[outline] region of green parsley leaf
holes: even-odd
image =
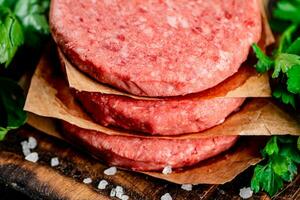
[[[297,147],[300,152],[300,137],[299,135],[297,142]]]
[[[255,54],[258,60],[258,62],[255,67],[256,67],[256,70],[260,73],[264,73],[272,68],[273,68],[274,62],[259,48],[257,44],[253,44],[252,47]]]
[[[270,156],[274,154],[278,154],[279,150],[279,148],[277,144],[277,137],[272,137],[268,142],[264,150],[265,153]]]
[[[281,53],[285,53],[287,48],[288,48],[292,43],[293,34],[297,31],[297,29],[299,26],[299,24],[291,24],[282,34],[279,40],[279,43],[278,48],[276,52],[277,54]]]
[[[300,65],[300,56],[293,54],[282,53],[278,55],[275,61],[275,65],[273,75],[272,73],[272,78],[278,78],[280,73],[280,72],[287,73],[291,67],[293,67],[295,65]]]
[[[2,7],[6,7],[12,9],[10,8],[14,8],[13,7],[16,2],[16,0],[0,0],[0,6]]]
[[[283,180],[273,171],[271,162],[268,164],[264,166],[260,165],[257,165],[255,168],[253,177],[251,181],[251,187],[253,191],[257,193],[258,192],[261,190],[267,192],[272,196],[279,190],[283,187]]]
[[[18,0],[15,6],[14,12],[20,20],[24,30],[26,38],[26,44],[32,46],[38,46],[43,38],[45,36],[49,35],[49,27],[47,18],[48,14],[49,6],[49,0]]]
[[[0,41],[0,64],[4,64],[6,68],[9,64],[10,64],[14,56],[18,49],[24,42],[24,38],[22,28],[15,15],[11,12],[9,8],[5,7],[0,7],[0,36],[1,34]]]
[[[280,154],[281,156],[290,158],[292,161],[298,164],[300,164],[300,153],[297,149],[292,146],[294,145],[284,145],[280,152]]]
[[[278,1],[274,10],[273,11],[273,16],[278,19],[291,21],[300,23],[300,17],[299,13],[300,9],[300,5],[299,0],[281,0],[279,1]]]
[[[286,53],[291,54],[293,54],[300,55],[300,37],[298,37],[288,48],[286,51]]]
[[[278,99],[280,99],[283,103],[291,105],[294,108],[296,108],[296,104],[295,95],[288,91],[281,85],[277,85],[274,90],[273,92],[273,96]]]
[[[26,113],[23,109],[24,104],[25,102],[25,98],[23,94],[23,90],[15,82],[11,80],[6,78],[0,77],[0,105],[1,115],[3,115],[0,122],[0,138],[3,138],[4,136],[9,130],[16,129],[23,125],[26,121],[27,117]],[[4,119],[3,116],[7,116]]]
[[[287,72],[287,76],[288,78],[287,82],[288,90],[292,93],[296,94],[300,94],[300,63],[299,65],[295,65],[290,68]]]
[[[256,166],[254,172],[251,182],[251,187],[255,192],[264,191],[273,196],[277,192],[283,187],[283,182],[285,181],[289,182],[293,180],[298,170],[297,166],[300,162],[300,152],[297,148],[297,142],[295,137],[291,136],[272,136],[268,142],[263,150],[263,155],[265,159],[261,164]]]

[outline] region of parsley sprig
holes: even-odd
[[[300,0],[281,0],[277,1],[273,9],[273,18],[271,21],[271,26],[273,31],[281,33],[280,39],[276,49],[273,52],[272,56],[268,56],[255,44],[253,44],[253,50],[258,60],[256,66],[256,70],[261,74],[272,70],[272,78],[274,83],[273,92],[273,96],[282,102],[291,106],[295,109],[299,107],[300,87],[300,39],[299,35],[300,23]],[[282,188],[285,182],[291,182],[297,173],[298,167],[296,166],[300,164],[300,137],[284,136],[272,136],[265,147],[262,151],[264,161],[255,167],[253,176],[251,182],[251,187],[255,192],[264,191],[273,196]]]
[[[9,70],[9,67],[20,47],[26,46],[38,50],[44,38],[46,38],[49,34],[48,18],[47,20],[49,5],[49,0],[0,0],[0,65],[1,71]],[[18,128],[26,122],[26,113],[23,109],[25,98],[22,90],[18,84],[9,78],[0,75],[0,140],[2,140],[9,130]]]
[[[289,136],[273,136],[268,142],[265,148],[262,150],[262,154],[265,159],[264,165],[260,164],[255,167],[254,173],[253,177],[251,181],[251,187],[255,192],[259,192],[260,190],[265,191],[272,196],[274,195],[283,187],[284,181],[290,182],[294,179],[298,169],[296,164],[300,164],[300,152],[297,146],[297,140],[295,140],[295,137]]]
[[[256,64],[256,68],[258,72],[263,73],[273,69],[272,79],[276,79],[277,83],[278,83],[274,89],[273,94],[274,97],[280,99],[283,103],[292,105],[296,109],[296,100],[300,94],[300,36],[293,41],[293,35],[297,30],[300,26],[297,24],[292,24],[282,35],[277,49],[274,52],[274,56],[272,57],[267,56],[256,44],[253,44],[253,50],[255,54],[258,59],[258,63]]]

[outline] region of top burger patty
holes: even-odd
[[[137,0],[133,1],[123,0],[79,0],[75,2],[71,0],[51,0],[50,22],[52,31],[55,40],[72,62],[84,72],[101,82],[109,84],[133,94],[148,96],[175,96],[198,92],[211,88],[236,72],[240,66],[242,62],[246,60],[251,44],[259,40],[261,33],[261,18],[258,0],[249,0],[245,1],[237,0],[199,0],[195,1],[187,0]]]

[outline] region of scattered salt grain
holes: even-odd
[[[35,149],[37,146],[37,140],[33,137],[31,135],[28,139],[28,145],[30,149]]]
[[[105,180],[101,180],[99,183],[97,188],[101,190],[105,189],[108,184],[109,183]]]
[[[116,192],[116,197],[120,199],[121,199],[121,198],[124,193],[124,191],[122,187],[120,186],[116,186],[115,190]]]
[[[115,197],[116,195],[116,189],[114,188],[112,188],[110,193],[110,197]]]
[[[253,193],[253,192],[250,187],[245,187],[240,189],[240,193],[239,194],[242,199],[247,199],[251,197],[252,197]]]
[[[54,167],[59,165],[59,162],[58,157],[55,157],[51,159],[51,167]]]
[[[183,184],[182,186],[181,184],[181,189],[188,191],[192,191],[192,184]]]
[[[92,179],[90,178],[85,178],[84,180],[83,178],[83,183],[85,184],[89,184],[92,183]]]
[[[172,172],[172,167],[171,166],[167,166],[163,169],[162,173],[166,175],[169,174],[173,173]]]
[[[127,195],[121,195],[123,196],[119,199],[124,200],[128,200],[129,198],[129,196]]]
[[[35,152],[33,152],[29,154],[24,158],[28,161],[33,162],[35,162],[33,163],[37,162],[39,158],[37,153]]]
[[[105,170],[104,169],[104,174],[107,175],[111,176],[116,174],[117,172],[117,168],[115,167],[111,167],[109,168]]]
[[[23,151],[24,156],[27,156],[31,153],[30,150],[28,143],[28,141],[22,141],[21,143],[22,149],[22,153]]]
[[[162,197],[161,195],[161,200],[172,200],[172,198],[170,194],[168,193],[164,194]]]

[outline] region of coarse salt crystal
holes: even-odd
[[[51,159],[51,166],[54,167],[59,165],[59,162],[58,157],[55,157]]]
[[[115,197],[116,193],[116,189],[114,188],[112,188],[110,194],[111,197]]]
[[[123,188],[120,186],[116,186],[115,191],[116,189],[116,197],[120,199],[121,199],[121,198],[124,193]]]
[[[38,158],[38,153],[34,152],[31,153],[24,158],[28,161],[33,162],[34,162],[34,163],[38,161],[39,157]]]
[[[105,180],[101,180],[99,183],[97,188],[102,190],[105,189],[108,184],[109,183]]]
[[[162,197],[161,195],[161,200],[172,200],[172,198],[170,194],[168,193],[164,194]]]
[[[129,198],[129,196],[127,195],[121,195],[123,196],[119,199],[124,200],[128,200]]]
[[[84,180],[83,178],[83,183],[85,184],[89,184],[92,183],[92,179],[90,178],[85,178]]]
[[[188,191],[192,191],[192,184],[183,184],[182,186],[181,184],[181,189]]]
[[[163,169],[162,173],[166,175],[169,174],[173,173],[172,172],[172,167],[171,166],[167,166]]]
[[[30,150],[29,146],[27,141],[22,141],[21,143],[22,149],[22,153],[23,151],[24,156],[27,156],[31,153]]]
[[[35,149],[37,146],[37,140],[33,137],[31,135],[28,139],[28,145],[30,149]]]
[[[117,168],[115,167],[111,167],[109,168],[105,170],[104,169],[104,174],[107,175],[111,176],[116,174],[117,172]]]
[[[240,197],[244,199],[248,199],[248,198],[252,197],[253,193],[253,192],[250,187],[245,187],[240,189],[240,194],[239,192]]]

